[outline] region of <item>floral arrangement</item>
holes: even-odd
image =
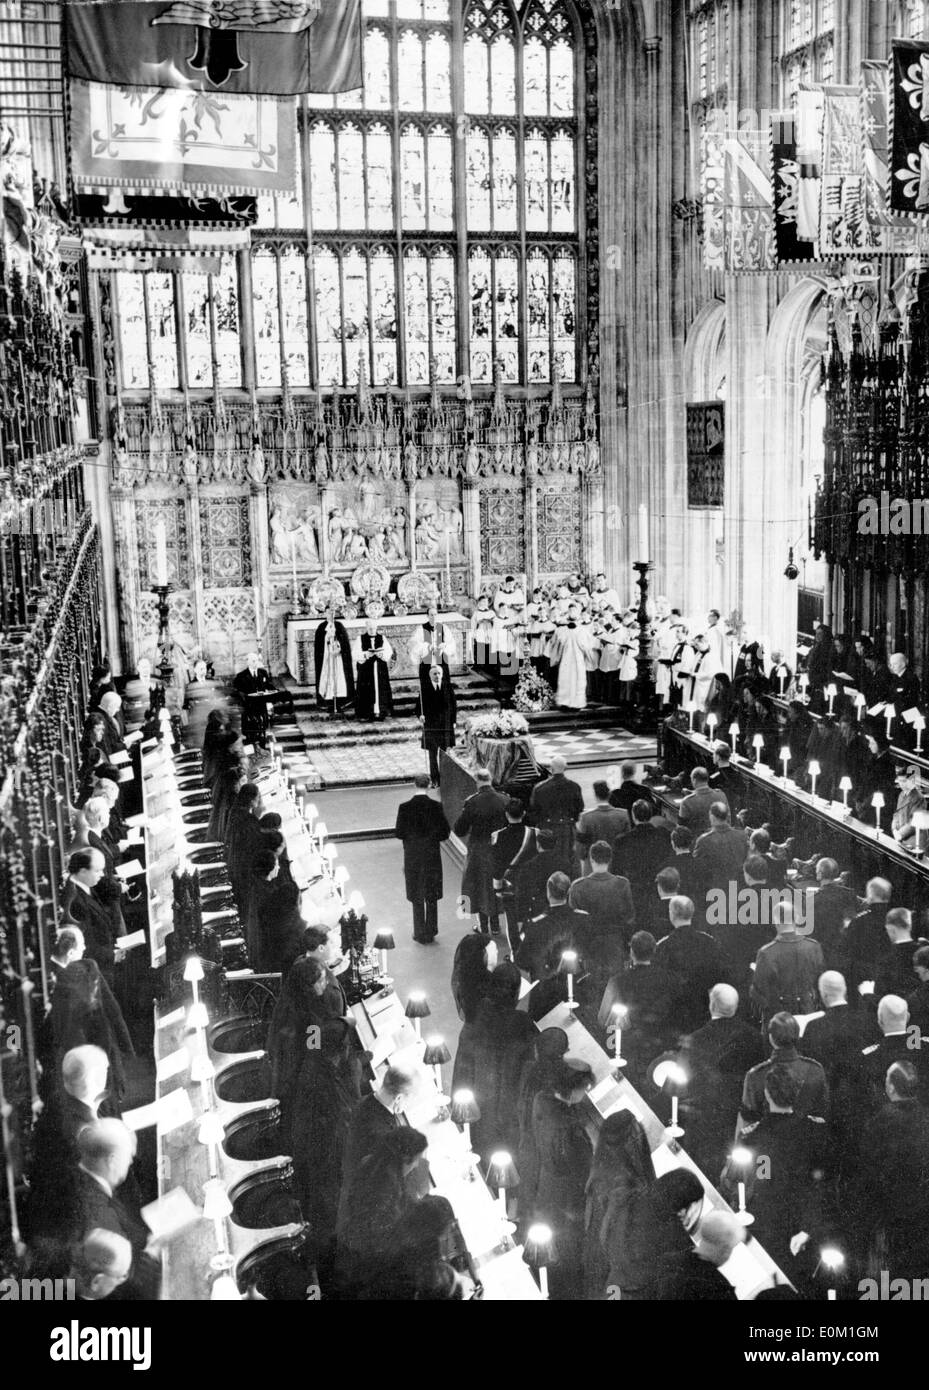
[[[529,732],[527,722],[523,715],[514,711],[500,711],[471,717],[465,726],[467,738],[469,742],[476,738],[490,738],[505,739],[525,735]]]
[[[555,703],[552,689],[542,676],[529,664],[525,664],[520,673],[513,698],[514,707],[523,713],[540,713],[551,709]]]

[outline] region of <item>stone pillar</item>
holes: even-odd
[[[583,564],[587,573],[593,575],[604,570],[604,492],[602,475],[598,472],[593,474],[583,473],[581,480],[581,487]]]
[[[480,485],[477,479],[465,479],[463,483],[462,496],[464,547],[472,598],[476,600],[480,592],[482,574],[480,520]]]
[[[114,546],[114,569],[120,580],[117,586],[119,622],[119,641],[122,666],[125,671],[133,671],[135,658],[140,642],[140,629],[138,609],[139,573],[139,560],[133,494],[131,490],[113,486],[110,492]]]

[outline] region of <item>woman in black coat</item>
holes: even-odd
[[[568,1048],[568,1037],[563,1029],[555,1027],[544,1030],[535,1037],[535,1062],[527,1067],[522,1079],[517,1107],[517,1117],[519,1136],[516,1164],[520,1179],[517,1191],[519,1221],[524,1225],[530,1222],[533,1214],[538,1175],[538,1156],[532,1126],[532,1112],[536,1096],[542,1092],[551,1090]]]
[[[225,838],[226,858],[231,886],[241,915],[246,913],[252,864],[257,852],[266,847],[257,814],[260,806],[260,790],[254,782],[246,782],[239,789],[232,804],[227,821]]]
[[[617,1191],[611,1199],[602,1229],[601,1241],[609,1259],[608,1288],[617,1289],[622,1300],[639,1300],[650,1298],[649,1287],[659,1276],[665,1255],[687,1252],[692,1244],[689,1233],[696,1225],[703,1205],[704,1192],[699,1178],[688,1168],[675,1168],[642,1189],[629,1192]]]
[[[302,951],[305,924],[300,913],[299,890],[294,883],[281,877],[278,859],[272,850],[260,849],[253,859],[252,880],[245,931],[247,951],[254,970],[259,973],[286,973]]]
[[[310,1232],[317,1267],[325,1284],[325,1270],[331,1268],[342,1177],[343,1148],[351,1117],[360,1097],[355,1072],[350,1062],[351,1031],[346,1021],[330,1019],[319,1026],[318,1031],[303,1038],[302,1061],[293,1096],[292,1150],[296,1188]]]
[[[61,1063],[66,1053],[75,1047],[91,1044],[101,1048],[106,1054],[110,1064],[109,1079],[113,1095],[118,1101],[125,1089],[124,1056],[134,1056],[134,1049],[121,1009],[94,959],[79,959],[58,972],[49,1013],[43,1023],[39,1041],[43,1064],[48,1070],[53,1087],[60,1085]]]
[[[460,1035],[453,1073],[453,1091],[463,1088],[472,1090],[481,1113],[472,1127],[473,1148],[486,1160],[497,1150],[503,1150],[515,1157],[519,1142],[518,1102],[523,1075],[532,1062],[537,1029],[526,1014],[517,1011],[521,978],[520,972],[509,962],[497,966],[490,978],[488,994],[479,1004],[475,1021],[464,1025]]]
[[[428,1194],[409,1208],[393,1230],[388,1243],[390,1252],[385,1261],[377,1289],[372,1289],[372,1294],[380,1301],[411,1301],[436,1298],[433,1291],[436,1264],[447,1263],[459,1274],[468,1274],[476,1285],[477,1281],[472,1261],[450,1202],[440,1195]]]
[[[566,1058],[555,1076],[552,1093],[542,1092],[536,1097],[533,1107],[532,1126],[539,1159],[538,1182],[535,1203],[535,1217],[551,1228],[555,1239],[556,1260],[551,1269],[550,1296],[558,1300],[576,1300],[582,1298],[585,1194],[592,1161],[592,1147],[586,1130],[581,1103],[593,1084],[593,1073],[586,1063]]]
[[[410,1185],[428,1145],[426,1136],[411,1128],[402,1126],[385,1134],[372,1152],[365,1157],[354,1172],[347,1175],[338,1217],[336,1283],[339,1298],[350,1299],[362,1298],[369,1291],[375,1295],[384,1264],[392,1252],[392,1232],[418,1198],[410,1193]]]
[[[222,763],[213,781],[211,789],[212,807],[208,828],[208,840],[224,843],[229,815],[237,793],[248,780],[248,763],[242,754],[234,750],[240,747],[240,740],[236,739],[224,755]]]
[[[459,1015],[466,1023],[475,1022],[480,1001],[488,994],[491,974],[497,963],[497,947],[490,934],[472,932],[462,938],[456,949],[451,980],[451,989]]]
[[[624,1109],[606,1117],[599,1134],[586,1190],[584,1260],[585,1298],[590,1301],[605,1300],[609,1273],[609,1259],[602,1240],[603,1226],[611,1203],[621,1205],[651,1186],[655,1179],[648,1141],[641,1124],[632,1112]]]
[[[234,737],[231,729],[228,711],[214,709],[208,714],[202,746],[202,779],[206,788],[211,788],[214,780],[221,767],[224,757]]]
[[[321,1011],[322,998],[327,988],[326,970],[319,961],[306,957],[296,960],[284,979],[280,995],[273,1012],[266,1045],[272,1072],[271,1092],[281,1103],[281,1135],[285,1142],[290,1143],[294,1093],[307,1048],[310,1026],[320,1026],[327,1020]]]

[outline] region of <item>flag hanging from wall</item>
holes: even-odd
[[[772,142],[776,249],[778,262],[782,264],[813,260],[814,248],[811,242],[801,240],[798,235],[799,163],[797,155],[796,118],[792,112],[778,113],[773,117],[773,138]]]
[[[725,270],[725,227],[724,204],[725,166],[725,137],[722,131],[706,126],[702,140],[701,190],[703,206],[703,233],[704,264],[707,270]]]
[[[880,240],[867,218],[864,194],[864,157],[861,127],[861,100],[858,86],[825,85],[823,89],[823,132],[819,248],[821,257],[874,254],[880,250]]]
[[[99,3],[95,0],[70,0],[64,6],[63,34],[69,74],[82,80],[136,86],[189,87],[240,94],[290,95],[355,90],[362,86],[362,0],[178,0],[174,3]]]
[[[929,213],[929,43],[893,41],[892,49],[892,107],[890,205],[892,211],[907,213]]]
[[[890,212],[889,120],[890,66],[886,59],[862,61],[860,72],[861,132],[863,152],[863,184],[865,211],[870,225],[879,238],[881,251],[889,254],[908,255],[916,253],[929,236],[929,228],[925,233],[916,221]]]
[[[726,270],[730,273],[767,273],[777,269],[775,236],[771,141],[770,131],[740,130],[729,135],[725,142],[725,244]]]
[[[814,255],[818,247],[820,219],[822,146],[824,113],[824,95],[821,87],[801,86],[797,98],[797,156],[799,168],[797,234],[801,240],[814,243]]]
[[[250,226],[257,222],[257,200],[253,197],[227,198],[195,198],[166,195],[138,197],[124,194],[121,189],[113,189],[108,196],[76,194],[71,205],[71,212],[78,225],[85,228],[141,227],[160,228],[196,227],[217,229]]]
[[[293,193],[296,180],[296,113],[294,100],[154,87],[121,87],[71,80],[69,84],[72,181],[77,192],[102,194],[117,187],[145,194],[169,192],[187,196],[248,196],[254,192]]]
[[[181,270],[195,273],[218,274],[222,267],[222,256],[247,249],[250,243],[250,234],[247,228],[225,230],[190,228],[163,229],[153,228],[102,227],[87,229],[83,232],[82,241],[89,269],[112,270]]]

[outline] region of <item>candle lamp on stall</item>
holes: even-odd
[[[316,825],[315,832],[315,837],[318,849],[321,855],[323,850],[328,832],[328,828],[325,821],[319,820]]]
[[[519,1177],[511,1155],[505,1151],[499,1151],[492,1154],[487,1173],[487,1183],[492,1190],[496,1188],[501,1218],[505,1228],[510,1233],[516,1229],[515,1224],[509,1220],[507,1208],[507,1194],[519,1185]]]
[[[471,1141],[471,1125],[480,1119],[481,1113],[473,1092],[469,1089],[464,1088],[458,1090],[453,1094],[450,1115],[452,1122],[461,1127],[466,1147],[469,1153],[469,1158],[473,1161],[477,1161],[477,1155],[473,1153]]]
[[[851,790],[853,785],[849,776],[844,776],[840,779],[839,786],[843,796],[843,808],[848,811],[848,795]]]
[[[788,769],[791,757],[791,753],[789,747],[785,746],[780,749],[779,758],[782,764],[783,770],[783,779],[785,783],[789,780],[788,775]]]
[[[215,1067],[209,1056],[198,1056],[192,1060],[190,1074],[192,1083],[201,1085],[202,1091],[203,1112],[213,1109],[213,1101],[212,1082],[215,1075]]]
[[[893,723],[896,717],[896,707],[892,704],[886,704],[884,711],[884,716],[886,724],[886,734],[888,741],[891,739]]]
[[[855,705],[857,716],[859,722],[863,720],[866,703],[864,695],[859,692],[855,698]]]
[[[208,1151],[209,1171],[210,1178],[216,1178],[218,1174],[218,1151],[225,1138],[225,1129],[221,1119],[215,1112],[209,1111],[202,1116],[198,1128],[198,1142],[205,1145]]]
[[[746,1177],[754,1160],[754,1154],[747,1148],[740,1145],[733,1149],[731,1156],[732,1163],[738,1172],[738,1203],[737,1216],[741,1223],[746,1226],[751,1225],[754,1221],[754,1216],[746,1210]]]
[[[580,1007],[574,997],[574,980],[578,967],[578,953],[573,950],[567,950],[562,953],[558,972],[567,974],[567,997],[565,1004],[567,1008],[573,1010]]]
[[[432,1067],[439,1100],[441,1104],[447,1104],[449,1098],[444,1094],[442,1079],[442,1065],[451,1060],[451,1054],[447,1045],[442,1037],[435,1035],[426,1040],[423,1061],[425,1065]]]
[[[232,1268],[235,1262],[228,1248],[226,1229],[226,1220],[232,1214],[233,1206],[223,1182],[218,1178],[213,1176],[203,1187],[204,1201],[203,1216],[214,1223],[214,1227],[217,1250],[210,1260],[210,1268],[216,1272],[227,1271]]]
[[[337,893],[343,905],[346,903],[345,886],[351,876],[344,863],[336,866],[333,877]]]
[[[816,782],[821,772],[821,768],[819,762],[814,759],[809,761],[808,765],[808,769],[811,785],[810,794],[812,799],[815,800],[816,794]]]
[[[876,831],[878,837],[881,829],[880,824],[881,810],[885,804],[885,799],[883,793],[879,791],[873,794],[871,804],[875,811]]]
[[[186,961],[183,977],[185,981],[190,983],[192,988],[193,1003],[195,1007],[200,1003],[199,994],[199,983],[204,977],[203,965],[199,957],[191,954]]]
[[[740,727],[737,721],[734,720],[730,725],[728,731],[731,745],[734,752],[738,752],[738,741],[740,734]]]
[[[713,742],[715,738],[715,732],[718,725],[718,718],[715,713],[711,713],[707,716],[706,723],[708,731],[707,737],[709,742]]]
[[[613,1006],[611,1013],[614,1049],[614,1058],[613,1065],[615,1069],[621,1069],[627,1066],[627,1059],[622,1057],[622,1031],[628,1017],[628,1010],[625,1005],[618,1003]]]
[[[929,843],[929,810],[916,810],[913,814],[912,823],[916,832],[916,851],[918,855],[925,856]]]
[[[381,984],[388,985],[393,983],[392,979],[387,972],[387,952],[395,948],[395,942],[393,934],[389,929],[380,929],[374,937],[373,948],[381,952]]]
[[[827,699],[828,707],[827,711],[830,716],[834,714],[834,704],[838,694],[837,686],[832,682],[824,687],[824,693]]]
[[[671,1097],[671,1121],[665,1132],[670,1138],[678,1139],[685,1133],[679,1122],[679,1094],[687,1082],[687,1073],[673,1058],[662,1057],[650,1069],[654,1084]]]
[[[430,1016],[431,1012],[425,993],[419,989],[410,992],[405,1009],[405,1016],[413,1021],[414,1029],[418,1040],[422,1038],[421,1025],[421,1020]]]
[[[523,1261],[538,1273],[539,1285],[543,1300],[549,1297],[547,1268],[555,1261],[554,1241],[552,1229],[544,1223],[534,1223],[527,1231],[523,1254]]]
[[[689,718],[689,732],[694,733],[694,718],[697,710],[701,707],[692,699],[686,703],[686,708]]]
[[[837,1290],[835,1284],[845,1265],[845,1258],[842,1252],[834,1246],[827,1246],[820,1249],[820,1264],[827,1272],[830,1282],[830,1286],[827,1290],[827,1301],[837,1301]]]
[[[752,741],[755,754],[755,759],[756,763],[760,763],[762,759],[762,751],[764,744],[764,740],[761,733],[756,733],[753,737]]]

